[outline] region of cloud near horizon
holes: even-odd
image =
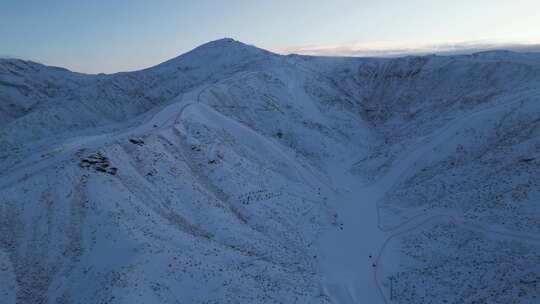
[[[444,54],[448,55],[463,54],[468,54],[477,52],[499,50],[506,50],[520,52],[540,52],[540,43],[520,42],[475,41],[467,42],[451,42],[429,43],[409,43],[379,42],[361,43],[355,42],[339,44],[295,46],[275,49],[273,51],[282,54],[294,54],[324,56],[341,56],[364,57],[389,57],[409,55]]]

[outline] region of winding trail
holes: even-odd
[[[185,96],[179,96],[174,101],[157,112],[151,118],[134,128],[121,131],[88,136],[77,137],[73,140],[69,141],[58,146],[52,146],[46,151],[31,155],[24,160],[21,165],[9,169],[9,172],[0,176],[0,190],[7,188],[16,183],[27,178],[36,172],[43,170],[53,165],[69,160],[78,151],[84,149],[90,151],[111,143],[134,136],[140,136],[152,131],[162,130],[170,127],[177,123],[185,109],[194,102],[184,102]],[[43,159],[42,155],[50,155]]]
[[[521,99],[488,108],[482,108],[455,119],[439,130],[425,139],[411,150],[403,153],[401,157],[394,161],[390,170],[381,178],[369,186],[363,185],[347,171],[351,165],[335,164],[330,175],[334,177],[334,183],[340,186],[340,194],[333,199],[340,204],[337,208],[337,227],[323,234],[319,242],[322,293],[329,297],[332,303],[364,303],[368,304],[391,303],[389,298],[380,284],[380,269],[383,264],[381,258],[384,254],[387,259],[395,259],[386,250],[390,242],[397,237],[410,232],[434,221],[449,221],[467,229],[509,238],[516,238],[523,241],[540,242],[540,238],[526,234],[504,231],[491,230],[476,224],[464,221],[452,214],[437,214],[421,211],[402,222],[389,227],[382,227],[380,212],[381,207],[380,202],[385,194],[395,189],[404,178],[412,171],[414,167],[459,130],[467,121],[479,115],[489,115],[519,104]]]

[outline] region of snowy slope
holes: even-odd
[[[534,303],[540,296],[540,214],[538,209],[540,165],[540,55],[490,52],[464,56],[434,56],[387,59],[280,56],[227,38],[209,43],[152,68],[129,73],[87,75],[19,60],[0,60],[0,303],[431,303]]]

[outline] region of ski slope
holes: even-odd
[[[540,195],[540,55],[532,53],[488,52],[470,55],[407,57],[393,59],[281,56],[227,38],[209,43],[152,68],[128,73],[85,75],[21,60],[0,60],[0,246],[0,303],[431,303],[535,303],[540,296],[540,210],[537,205]]]

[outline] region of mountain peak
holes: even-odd
[[[250,49],[262,51],[266,51],[264,50],[259,48],[236,40],[232,38],[222,38],[220,39],[214,40],[203,44],[195,48],[193,51],[201,49],[213,48],[220,49],[228,48],[245,49]]]
[[[243,61],[247,61],[269,55],[273,55],[273,53],[257,47],[240,42],[231,38],[224,38],[212,41],[211,41],[201,45],[186,53],[165,62],[157,66],[185,65],[194,66],[202,66],[210,62],[220,65],[229,65]]]
[[[221,44],[234,43],[238,43],[242,44],[244,43],[235,40],[235,39],[227,37],[223,38],[211,41],[204,44],[202,45],[209,44]]]

